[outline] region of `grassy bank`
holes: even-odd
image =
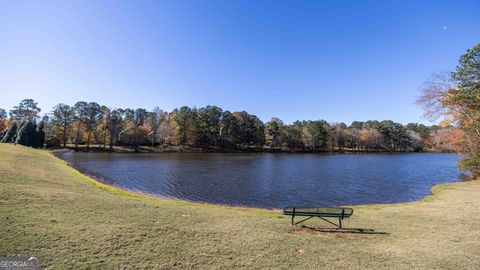
[[[345,227],[368,229],[373,231],[351,229],[340,232],[326,228],[327,224],[315,221],[305,223],[311,228],[295,228],[277,211],[246,209],[151,198],[122,191],[99,183],[77,172],[48,152],[10,145],[0,144],[0,255],[36,255],[46,268],[59,269],[73,268],[78,269],[128,269],[197,268],[220,269],[284,268],[313,269],[323,267],[345,269],[480,269],[480,182],[474,181],[435,186],[433,195],[419,202],[394,205],[373,205],[356,207],[353,218],[345,222]]]

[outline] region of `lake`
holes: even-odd
[[[201,202],[268,208],[278,208],[288,205],[312,205],[331,206],[382,203],[396,203],[417,200],[429,194],[432,186],[439,183],[458,181],[461,173],[457,168],[458,155],[452,154],[426,153],[376,154],[258,154],[236,153],[140,153],[136,154],[120,153],[84,153],[66,152],[58,155],[81,171],[104,179],[121,188],[163,196]]]

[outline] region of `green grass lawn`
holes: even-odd
[[[0,255],[36,255],[47,269],[186,269],[190,268],[211,269],[263,268],[338,269],[480,269],[480,181],[475,181],[436,186],[432,195],[421,201],[403,204],[357,206],[352,218],[344,222],[344,227],[370,229],[374,231],[346,230],[342,232],[327,228],[328,224],[318,221],[306,221],[307,228],[290,226],[290,218],[282,216],[280,211],[239,208],[152,198],[123,191],[101,184],[81,174],[47,151],[29,149],[21,146],[0,144]]]

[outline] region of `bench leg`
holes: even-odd
[[[292,226],[295,225],[294,220],[294,216],[296,215],[292,215],[291,224]]]
[[[314,218],[314,216],[311,216],[295,223],[292,224],[295,225],[296,225],[308,220],[312,218]]]
[[[339,218],[339,228],[342,228],[342,220],[343,219]]]
[[[341,229],[341,222],[340,220],[340,224],[336,224],[333,222],[329,220],[328,220],[325,218],[318,216],[317,217],[325,221],[326,222],[327,222],[337,227],[338,228],[340,227]]]

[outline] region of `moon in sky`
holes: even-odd
[[[447,30],[447,26],[443,26],[443,29],[444,31]]]

